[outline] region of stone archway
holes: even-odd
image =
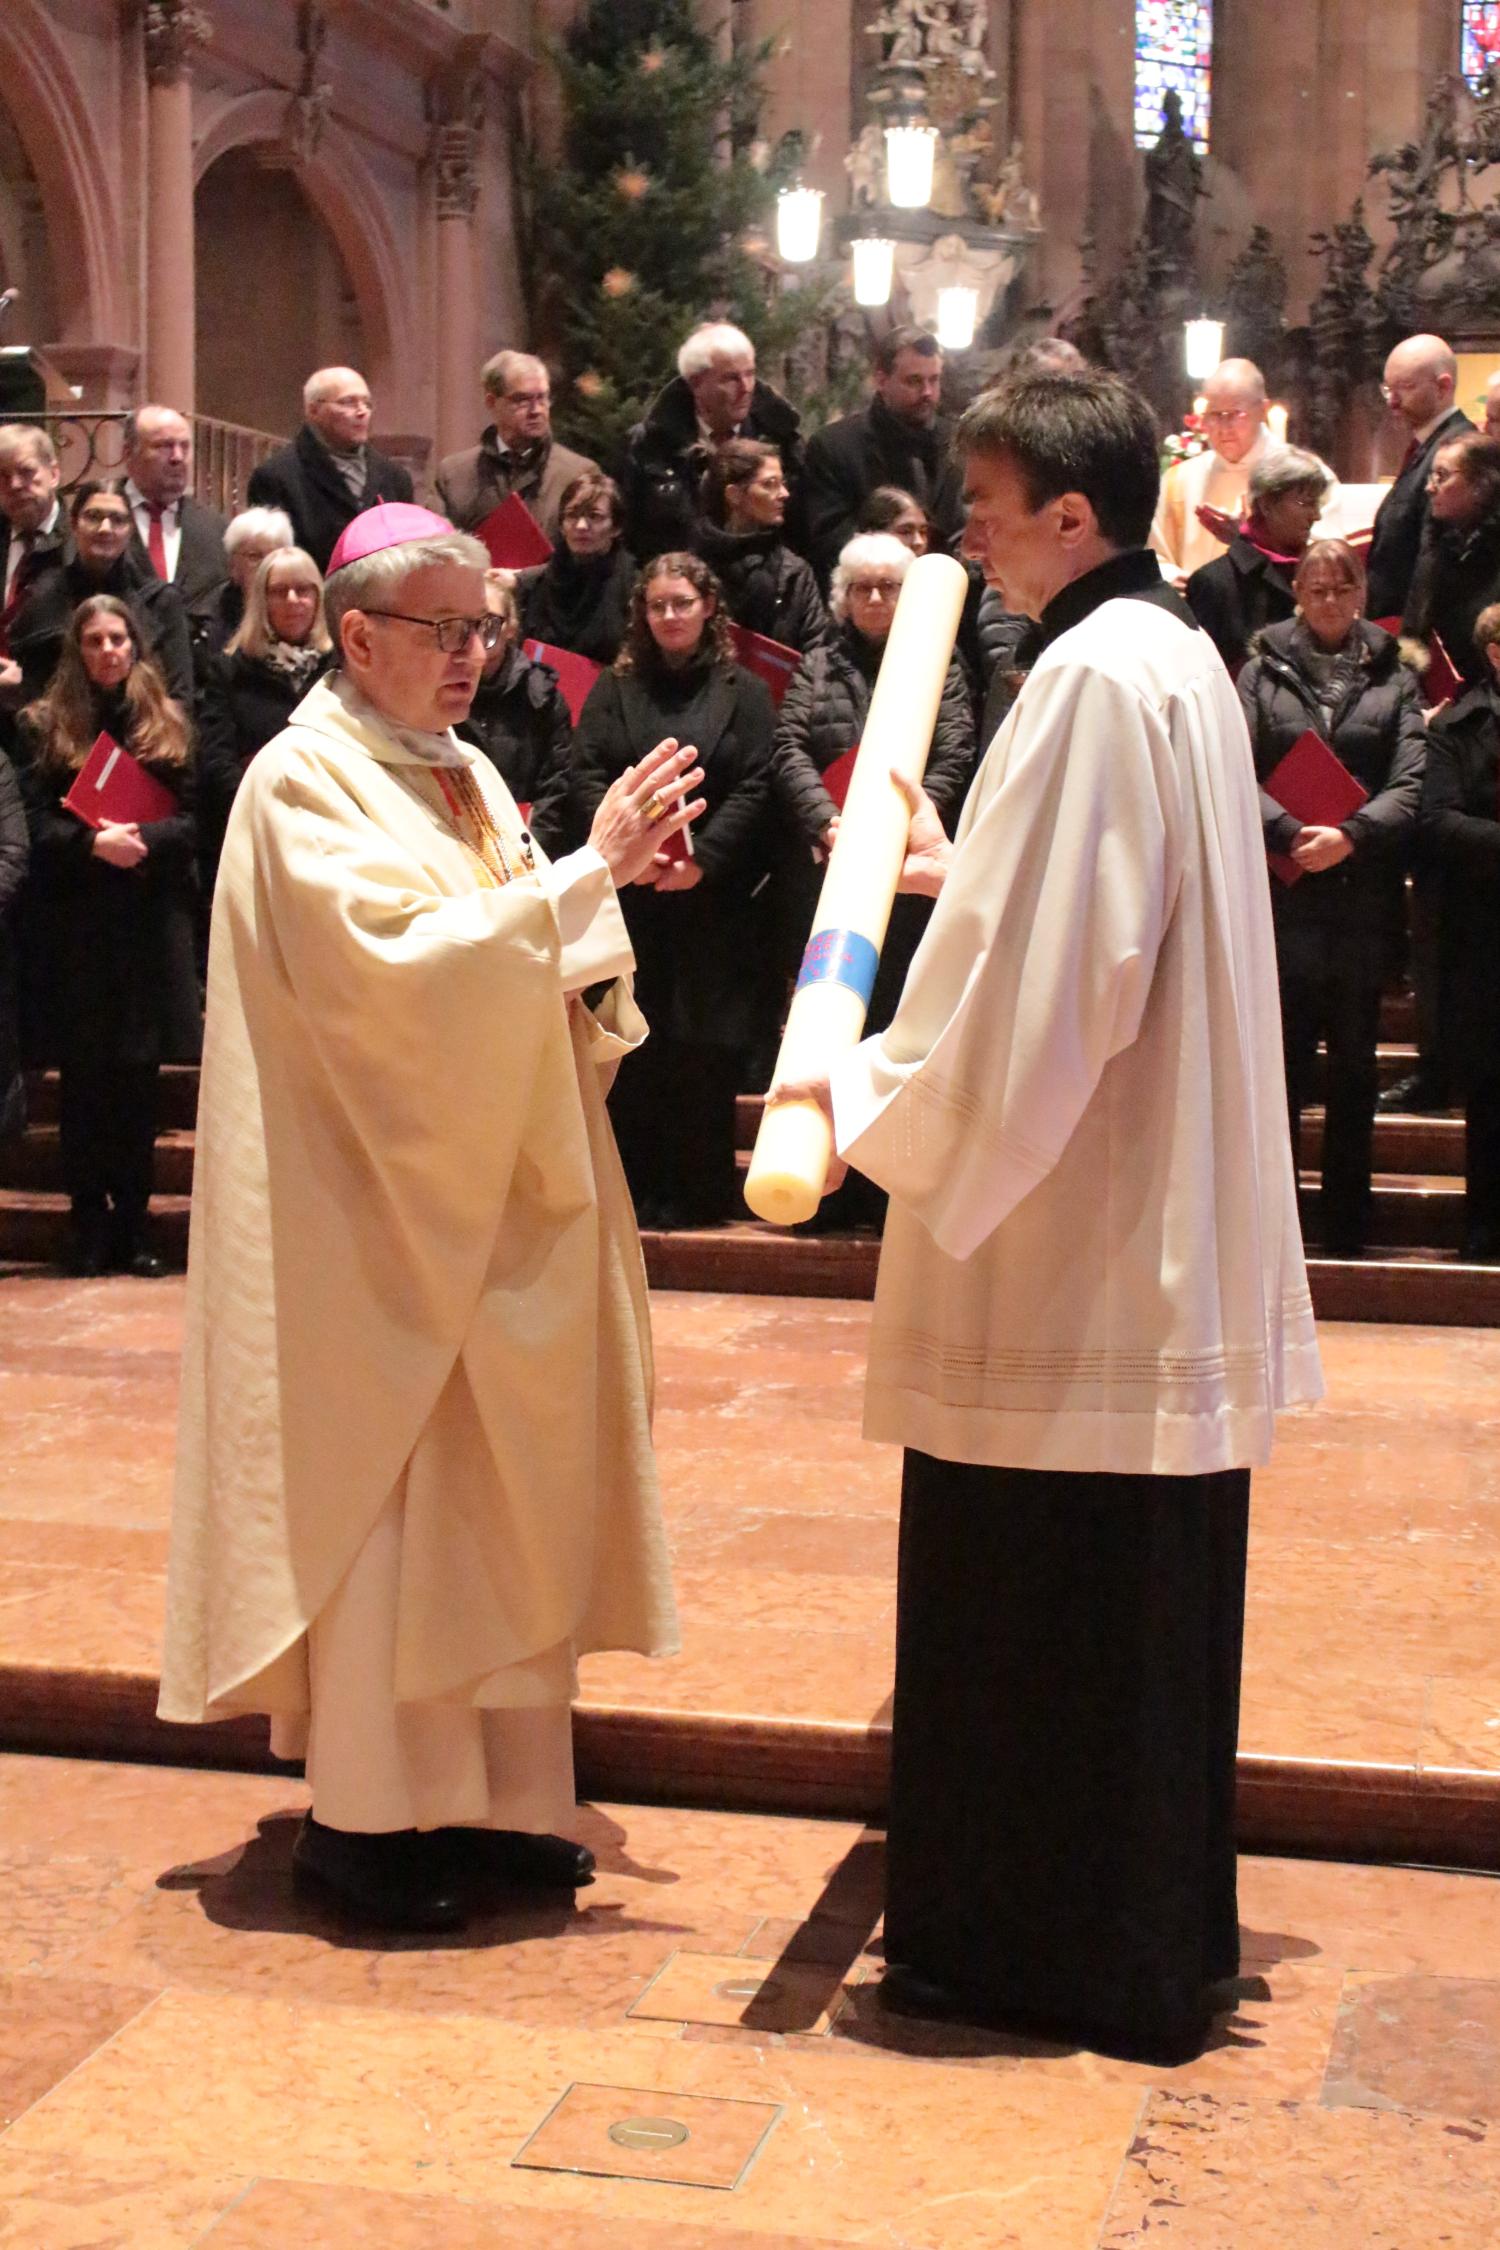
[[[355,144],[337,125],[327,123],[312,154],[299,153],[287,139],[288,96],[280,90],[268,90],[231,102],[206,129],[195,147],[195,177],[200,189],[213,168],[232,152],[275,147],[279,164],[329,232],[347,274],[357,312],[363,372],[385,408],[382,420],[400,419],[415,391],[412,328],[397,246],[381,197]]]
[[[36,0],[6,0],[0,11],[0,80],[5,106],[41,198],[54,277],[67,276],[67,287],[55,286],[58,333],[35,341],[74,344],[117,343],[127,335],[124,263],[118,205],[88,102],[62,46]]]

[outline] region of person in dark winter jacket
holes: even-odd
[[[683,552],[659,556],[641,572],[629,635],[615,669],[597,681],[581,714],[574,747],[574,799],[584,831],[610,783],[666,737],[696,746],[704,778],[698,791],[707,808],[691,829],[693,857],[664,866],[621,898],[637,962],[635,994],[651,1029],[643,1048],[623,1064],[609,1098],[615,1134],[643,1226],[716,1226],[729,1217],[736,1201],[735,1102],[743,1083],[747,1055],[763,1037],[773,997],[765,897],[773,708],[768,688],[733,661],[719,587],[701,557]]]
[[[247,596],[259,566],[268,554],[296,544],[290,518],[281,509],[247,508],[231,518],[224,531],[224,544],[229,574],[210,613],[200,621],[201,631],[194,645],[195,689],[200,693],[208,667],[204,658],[220,655],[243,621]]]
[[[10,652],[22,671],[22,702],[33,702],[45,692],[58,666],[76,609],[91,596],[106,593],[126,601],[136,620],[142,642],[162,675],[168,692],[185,713],[191,709],[193,686],[191,644],[186,613],[176,587],[161,580],[130,552],[135,527],[121,480],[84,482],[70,495],[70,541],[62,551],[50,557],[33,576],[9,631]]]
[[[304,424],[293,441],[256,466],[246,489],[250,505],[280,508],[291,518],[298,544],[326,571],[331,553],[345,527],[357,515],[382,502],[412,502],[413,482],[406,468],[375,450],[368,442],[373,415],[371,395],[363,377],[354,369],[330,367],[316,371],[304,386]]]
[[[33,1059],[60,1065],[60,1151],[73,1213],[68,1268],[79,1275],[118,1269],[153,1278],[164,1270],[147,1237],[159,1064],[198,1059],[201,1023],[194,945],[196,848],[187,726],[143,643],[134,610],[106,594],[80,604],[47,695],[21,713],[22,770],[33,856],[22,935]],[[106,731],[166,789],[176,809],[151,823],[89,827],[63,806],[99,732]]]
[[[805,477],[807,552],[820,577],[827,580],[843,548],[855,532],[864,503],[879,486],[895,485],[915,495],[932,524],[934,544],[948,546],[962,528],[964,517],[960,472],[951,457],[947,428],[938,414],[944,363],[935,335],[924,329],[900,325],[876,346],[873,398],[866,407],[827,424],[808,440]]]
[[[1444,913],[1439,952],[1439,1006],[1444,1024],[1443,1044],[1466,1105],[1466,1189],[1464,1258],[1478,1262],[1500,1262],[1500,938],[1500,603],[1481,612],[1475,635],[1488,674],[1431,719],[1421,815],[1423,849],[1442,872]]]
[[[1288,446],[1258,462],[1249,479],[1247,523],[1231,537],[1226,552],[1189,575],[1184,594],[1200,625],[1209,633],[1232,676],[1237,677],[1257,636],[1269,625],[1291,620],[1297,609],[1292,577],[1305,551],[1332,479],[1317,456]]]
[[[1311,546],[1294,579],[1299,615],[1265,630],[1238,681],[1263,797],[1267,851],[1289,856],[1302,873],[1290,886],[1271,876],[1292,1144],[1296,1152],[1320,1039],[1326,1043],[1321,1235],[1325,1250],[1336,1256],[1361,1256],[1368,1236],[1380,997],[1399,933],[1404,876],[1415,834],[1427,748],[1418,684],[1392,636],[1362,619],[1365,575],[1357,554],[1340,540]],[[1323,739],[1368,793],[1364,804],[1339,826],[1304,826],[1265,793],[1264,785],[1284,756],[1309,729]]]
[[[519,645],[519,619],[516,595],[503,572],[486,573],[489,609],[504,621],[504,636],[488,654],[468,717],[455,728],[460,737],[482,750],[501,775],[519,806],[529,807],[529,833],[552,859],[580,846],[587,839],[570,818],[572,726],[568,708],[553,668],[526,656]]]
[[[577,476],[562,496],[559,511],[561,541],[546,565],[519,574],[516,583],[523,636],[605,665],[613,663],[625,638],[637,572],[634,560],[622,544],[623,504],[619,486],[597,471]]]
[[[785,544],[784,529],[789,490],[776,448],[757,440],[732,439],[719,450],[704,474],[701,496],[703,518],[697,547],[722,585],[727,612],[734,623],[803,654],[830,638],[829,620],[811,567]]]
[[[25,1092],[21,1069],[17,943],[18,909],[29,862],[29,834],[24,803],[14,764],[0,751],[0,1144],[19,1133],[25,1124]]]
[[[1428,511],[1415,575],[1402,620],[1402,632],[1422,642],[1439,641],[1452,667],[1467,685],[1488,680],[1488,668],[1474,640],[1479,613],[1500,598],[1500,441],[1481,434],[1463,434],[1437,449],[1428,480]]]
[[[802,447],[799,413],[782,395],[756,377],[755,347],[743,332],[725,323],[711,323],[694,330],[678,353],[678,376],[666,385],[629,437],[622,480],[626,507],[626,544],[643,563],[664,551],[696,549],[699,525],[698,492],[713,451],[733,437],[757,438],[776,446],[792,493],[789,534],[793,546],[802,545],[801,500]]]
[[[276,547],[266,554],[251,582],[242,621],[222,656],[209,665],[200,692],[197,725],[198,816],[205,887],[212,888],[232,804],[251,759],[285,728],[292,713],[328,660],[331,644],[323,613],[323,579],[311,556],[297,547]]]

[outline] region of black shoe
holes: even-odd
[[[554,1834],[460,1826],[440,1831],[449,1853],[449,1863],[458,1878],[471,1882],[506,1887],[572,1891],[593,1882],[595,1857],[586,1846]]]
[[[141,1278],[155,1280],[167,1277],[169,1269],[165,1261],[147,1248],[142,1248],[134,1251],[116,1265],[115,1270]]]
[[[442,1831],[426,1834],[413,1830],[378,1833],[351,1832],[327,1827],[307,1814],[291,1853],[294,1879],[299,1885],[313,1884],[358,1919],[392,1930],[425,1933],[452,1933],[465,1927],[466,1910],[452,1877],[448,1853],[439,1841]]]
[[[1405,1075],[1378,1096],[1377,1108],[1379,1115],[1444,1113],[1450,1106],[1448,1089],[1421,1070]]]
[[[108,1215],[103,1212],[73,1210],[70,1218],[68,1243],[61,1261],[63,1270],[74,1278],[96,1278],[111,1270]]]
[[[1500,1263],[1500,1232],[1486,1229],[1466,1231],[1460,1255],[1462,1262],[1468,1264],[1489,1264]]]
[[[1359,1261],[1367,1257],[1367,1246],[1361,1238],[1350,1236],[1330,1236],[1323,1245],[1323,1253],[1327,1258],[1340,1261]]]

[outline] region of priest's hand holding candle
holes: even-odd
[[[912,565],[904,581],[783,1041],[744,1193],[752,1212],[777,1224],[796,1224],[812,1215],[827,1186],[833,1157],[829,1060],[858,1044],[898,882],[935,895],[948,849],[937,815],[919,788],[969,581],[962,565],[946,555],[928,555]]]

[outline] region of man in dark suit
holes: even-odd
[[[409,472],[368,445],[373,406],[367,384],[356,370],[334,367],[315,372],[304,387],[304,424],[296,438],[254,469],[246,492],[249,505],[282,508],[292,521],[300,545],[324,572],[342,530],[354,517],[381,502],[412,502],[413,488]]]
[[[192,472],[193,432],[187,419],[169,407],[153,403],[140,406],[127,416],[124,431],[125,496],[133,518],[132,552],[137,562],[176,588],[187,615],[195,652],[210,634],[222,590],[229,575],[223,540],[225,517],[197,501],[188,490]]]
[[[29,423],[0,424],[0,744],[9,738],[9,720],[21,697],[21,668],[9,652],[8,634],[33,579],[64,547],[66,526],[58,496],[60,472],[56,451],[46,431]]]
[[[1408,599],[1427,520],[1429,474],[1439,446],[1473,430],[1472,422],[1455,404],[1457,362],[1451,347],[1438,336],[1418,335],[1406,339],[1389,354],[1384,370],[1383,397],[1408,432],[1409,442],[1401,467],[1377,514],[1368,559],[1368,616],[1377,621],[1402,615]]]
[[[950,459],[947,432],[938,419],[944,357],[934,334],[921,328],[904,326],[893,329],[876,347],[873,397],[868,405],[825,426],[807,442],[804,476],[804,498],[809,558],[826,583],[845,543],[854,535],[861,506],[873,491],[888,484],[912,492],[933,524],[934,545],[947,546],[964,526],[960,473]]]

